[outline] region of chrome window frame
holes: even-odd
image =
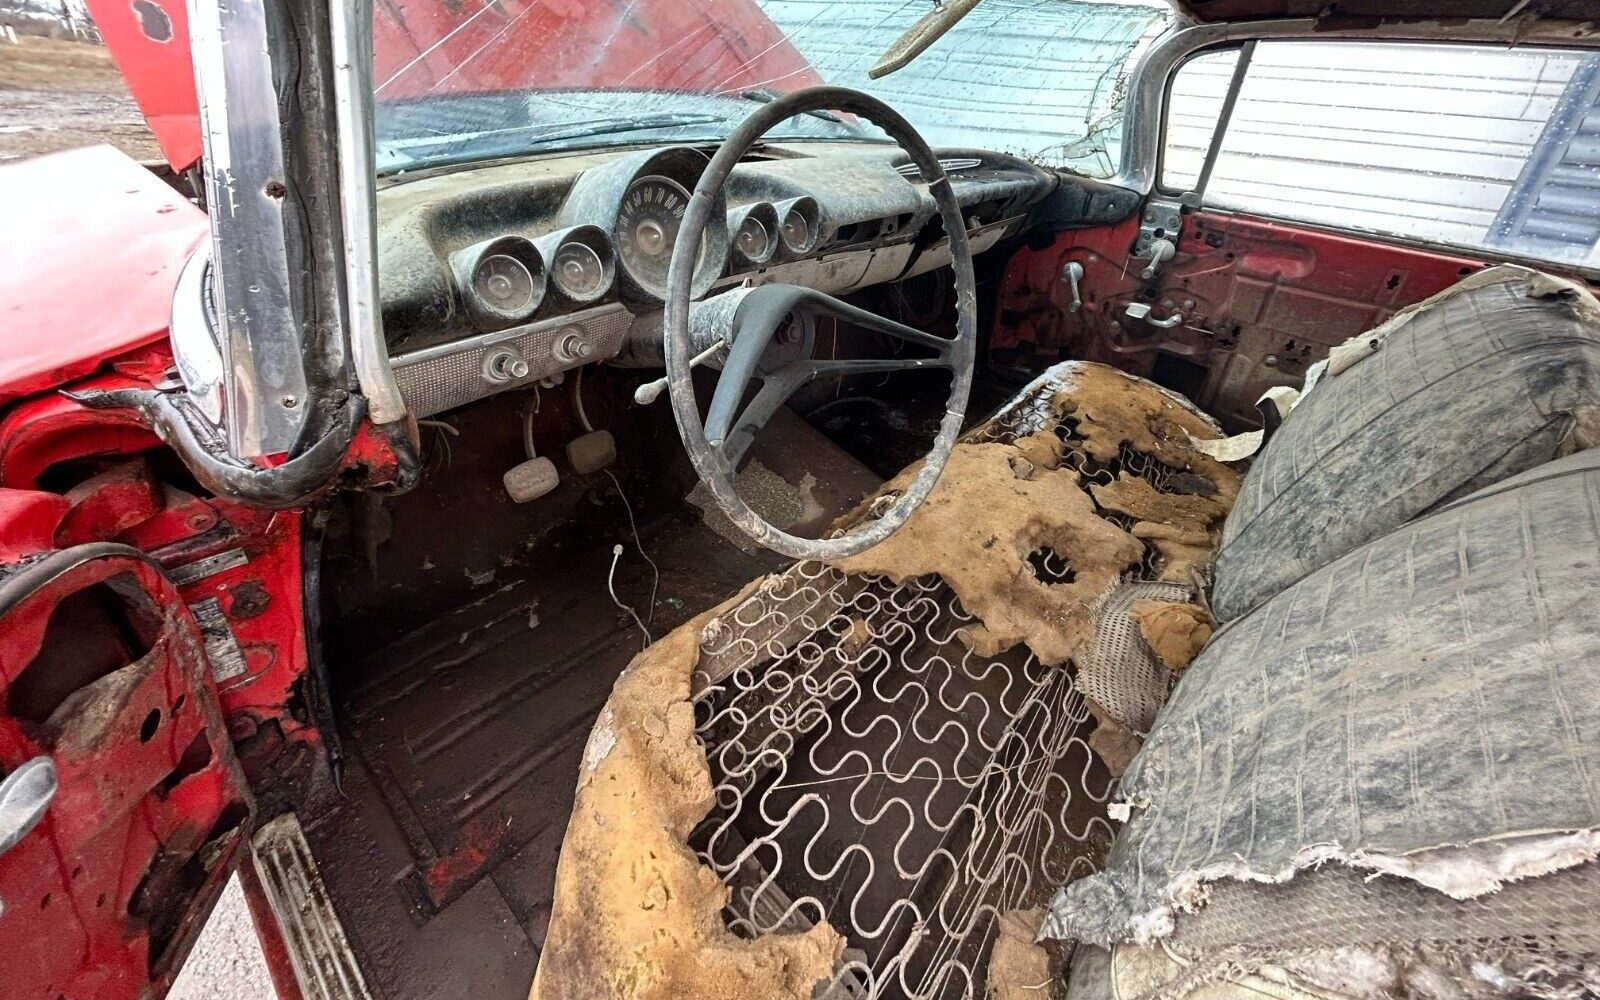
[[[1585,23],[1547,20],[1475,21],[1444,23],[1427,20],[1385,23],[1354,28],[1331,28],[1314,19],[1299,18],[1267,21],[1186,24],[1176,21],[1170,31],[1147,48],[1129,77],[1123,123],[1123,139],[1119,171],[1107,181],[1147,197],[1154,193],[1164,137],[1167,98],[1172,77],[1187,59],[1205,50],[1255,39],[1293,38],[1323,41],[1343,39],[1358,41],[1474,42],[1539,47],[1600,48],[1600,35]]]
[[[298,438],[306,417],[307,378],[292,303],[284,221],[284,162],[278,101],[269,46],[266,0],[189,0],[192,57],[200,116],[205,197],[210,218],[213,266],[210,271],[223,373],[224,423],[229,450],[238,458],[253,458],[287,451]]]
[[[341,274],[318,275],[338,300],[334,335],[315,345],[308,343],[311,304],[296,301],[294,260],[312,255],[289,244],[296,230],[288,225],[288,134],[299,122],[282,120],[274,62],[296,65],[304,53],[280,51],[285,43],[270,31],[268,0],[189,0],[191,45],[201,117],[202,164],[211,236],[209,269],[192,265],[208,279],[182,285],[174,302],[173,340],[181,371],[221,371],[221,384],[191,387],[222,402],[200,408],[208,420],[217,419],[229,454],[240,462],[292,452],[302,441],[315,407],[344,387],[360,388],[370,421],[381,426],[405,419],[406,409],[390,366],[384,337],[378,287],[370,45],[370,0],[328,0],[325,43],[331,59],[333,133],[317,140],[336,167],[330,184],[338,193]],[[210,292],[214,313],[188,300]]]
[[[350,356],[361,393],[368,399],[370,421],[381,426],[405,419],[408,413],[390,359],[384,334],[378,272],[376,180],[372,66],[372,0],[329,0],[338,142]]]

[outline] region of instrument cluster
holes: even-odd
[[[392,177],[379,191],[380,286],[391,368],[411,411],[423,417],[597,361],[627,358],[619,363],[648,363],[659,322],[674,246],[710,156],[706,147],[678,146],[595,150]],[[948,264],[949,250],[927,189],[905,170],[904,154],[886,143],[775,144],[752,150],[718,193],[696,253],[690,294],[697,299],[744,282],[798,284],[836,295],[915,276]],[[943,161],[969,218],[969,242],[978,253],[1022,227],[1025,213],[1057,184],[1053,175],[1016,159],[988,154]]]
[[[615,282],[616,258],[611,239],[603,229],[593,225],[577,225],[534,239],[514,234],[485,240],[451,254],[450,264],[467,309],[479,329],[493,330],[528,322],[548,299],[572,308],[591,304],[605,297]]]
[[[655,309],[667,295],[670,263],[680,228],[706,158],[692,149],[670,148],[641,152],[584,172],[576,181],[561,210],[559,231],[535,238],[512,234],[484,240],[451,254],[454,283],[475,328],[487,333],[526,323],[535,316],[566,312],[613,297],[628,305]],[[725,276],[811,255],[819,248],[822,223],[818,200],[806,195],[775,200],[757,200],[728,209],[724,202],[717,205],[717,220],[707,227],[697,251],[692,293],[700,298]]]

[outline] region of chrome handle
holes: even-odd
[[[4,854],[27,834],[43,817],[57,790],[57,777],[53,761],[46,755],[29,760],[0,782],[0,854]]]
[[[1071,300],[1069,307],[1069,312],[1076,312],[1080,310],[1082,304],[1080,295],[1079,282],[1084,276],[1084,268],[1082,264],[1077,262],[1069,262],[1063,269],[1062,279],[1070,284]]]
[[[1182,313],[1174,312],[1165,319],[1156,319],[1151,317],[1151,305],[1143,302],[1129,302],[1125,308],[1125,315],[1129,318],[1143,322],[1151,326],[1163,329],[1170,329],[1177,326],[1183,322]]]
[[[635,403],[639,405],[648,405],[656,401],[668,386],[668,378],[665,376],[637,387],[634,394]],[[724,339],[719,338],[709,347],[692,358],[689,365],[690,368],[698,366],[709,360],[726,346]]]
[[[1142,278],[1146,280],[1154,278],[1159,272],[1164,262],[1174,257],[1176,252],[1176,246],[1172,241],[1165,239],[1157,239],[1149,243],[1148,250],[1150,262],[1142,272]]]

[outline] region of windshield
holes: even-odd
[[[868,80],[867,71],[903,32],[934,7],[931,0],[377,0],[374,6],[375,123],[379,172],[553,150],[636,143],[720,141],[758,104],[794,89],[826,82],[864,90],[896,108],[936,147],[977,147],[1022,155],[1044,165],[1109,175],[1116,161],[1121,84],[1137,48],[1160,32],[1169,8],[1160,0],[1107,3],[1090,0],[986,0],[908,66],[878,81]],[[885,141],[877,128],[844,116],[821,113],[798,117],[772,131],[768,138]]]

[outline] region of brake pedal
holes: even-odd
[[[514,502],[521,504],[536,500],[550,493],[559,485],[560,479],[558,471],[552,461],[546,457],[535,457],[513,467],[503,474],[503,483],[507,493]]]

